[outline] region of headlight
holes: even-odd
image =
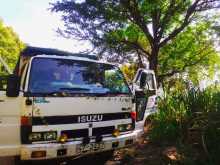
[[[57,138],[57,132],[53,131],[49,131],[51,132],[34,132],[29,135],[29,141],[33,142],[40,141],[49,141],[56,140]]]
[[[131,131],[133,128],[132,124],[120,124],[122,125],[118,125],[118,129],[120,132]]]
[[[43,135],[43,137],[45,141],[50,141],[58,139],[57,138],[57,132],[44,132]]]
[[[42,139],[42,134],[40,133],[31,133],[29,136],[29,141],[41,141]]]
[[[126,129],[128,131],[132,130],[133,129],[133,125],[131,124],[127,124]]]

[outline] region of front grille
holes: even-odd
[[[107,127],[103,127],[93,128],[92,131],[92,136],[99,136],[103,135],[112,134],[112,133],[115,128],[114,126],[109,126]]]
[[[78,138],[84,137],[88,137],[89,133],[88,135],[88,129],[80,129],[76,130],[67,130],[61,131],[61,134],[66,134],[69,139]]]
[[[99,122],[117,120],[123,119],[127,119],[131,118],[130,113],[131,112],[121,112],[119,113],[113,113],[95,114],[84,114],[80,115],[56,116],[40,116],[42,117],[34,116],[32,119],[32,124],[33,126],[48,125],[56,125],[67,124],[82,123]],[[98,116],[103,116],[99,118],[101,119],[99,120],[97,120]],[[79,120],[82,116],[83,120]]]

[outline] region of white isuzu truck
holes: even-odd
[[[127,84],[121,71],[116,65],[100,61],[94,55],[74,54],[53,49],[40,48],[34,47],[27,47],[21,54],[13,74],[0,77],[0,157],[19,157],[20,160],[41,160],[62,158],[69,157],[76,157],[92,153],[105,152],[132,145],[143,132],[143,126],[148,115],[156,111],[156,80],[153,72],[148,70],[139,69],[131,89]]]

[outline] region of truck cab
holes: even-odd
[[[57,50],[32,47],[28,47],[22,52],[13,74],[7,77],[7,80],[2,81],[3,86],[0,90],[0,131],[5,133],[0,135],[0,156],[19,156],[21,160],[28,160],[49,159],[67,157],[73,157],[112,150],[132,145],[143,131],[143,123],[148,112],[147,108],[152,102],[148,100],[154,96],[147,91],[152,91],[155,84],[153,79],[153,85],[141,76],[146,73],[148,75],[146,70],[139,70],[134,82],[133,88],[131,90],[118,66],[98,60],[95,56],[89,55],[73,54]],[[145,80],[145,85],[142,84]]]

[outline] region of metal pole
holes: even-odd
[[[7,64],[0,55],[0,63],[2,63],[2,64],[6,70],[9,74],[12,74],[12,72],[8,65]]]

